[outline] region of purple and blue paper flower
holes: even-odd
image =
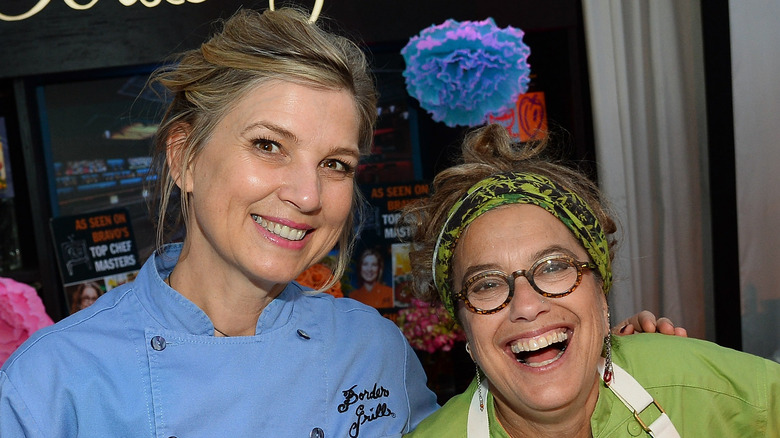
[[[401,52],[406,62],[406,68],[403,74],[406,79],[407,91],[420,102],[421,107],[432,114],[434,120],[443,122],[449,126],[476,126],[485,122],[489,114],[499,114],[513,108],[518,96],[527,91],[530,75],[530,67],[527,60],[531,50],[522,40],[524,34],[522,30],[510,26],[504,29],[498,28],[492,18],[481,21],[470,21],[460,22],[450,19],[439,25],[435,25],[422,30],[419,35],[412,37]]]

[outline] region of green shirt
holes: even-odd
[[[759,437],[780,438],[780,364],[752,355],[725,348],[706,341],[658,334],[637,334],[624,337],[613,337],[613,360],[634,377],[654,398],[663,408],[682,437]],[[633,415],[603,383],[599,390],[599,398],[591,420],[591,428],[595,438],[630,437],[647,437]],[[465,392],[452,398],[443,407],[427,418],[408,436],[416,438],[433,437],[465,437],[469,405],[476,388],[474,380]],[[492,438],[510,438],[496,418],[493,396],[486,398]],[[646,424],[652,423],[659,414],[651,405],[641,417]]]

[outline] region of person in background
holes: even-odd
[[[103,289],[94,281],[90,281],[79,284],[74,290],[71,296],[71,304],[70,313],[72,314],[78,311],[86,308],[94,303],[103,293]]]
[[[406,208],[403,224],[412,226],[415,250],[410,254],[418,293],[427,300],[441,303],[465,329],[468,351],[477,366],[476,377],[465,392],[453,398],[422,423],[408,437],[624,437],[628,436],[677,437],[780,437],[780,364],[689,337],[646,334],[614,338],[611,334],[607,298],[611,285],[615,226],[595,185],[580,173],[543,157],[545,143],[515,146],[503,127],[493,124],[470,133],[463,145],[463,163],[441,172],[434,181],[432,195]]]
[[[392,288],[382,283],[382,277],[384,265],[384,259],[379,251],[371,248],[367,248],[361,253],[358,259],[358,277],[359,287],[350,293],[349,297],[376,308],[392,308],[394,305]]]
[[[91,306],[32,336],[4,365],[0,374],[0,437],[391,437],[407,432],[438,407],[418,359],[398,328],[374,309],[355,301],[308,290],[292,280],[338,245],[341,259],[332,283],[340,277],[349,258],[355,190],[355,172],[360,156],[369,151],[376,117],[376,90],[363,53],[355,44],[308,21],[308,15],[292,9],[260,12],[243,9],[235,14],[200,48],[186,52],[152,77],[169,91],[171,100],[156,136],[154,161],[159,189],[158,250],[148,259],[134,281],[110,290]],[[181,234],[179,224],[185,228],[183,243],[162,244],[171,235]]]

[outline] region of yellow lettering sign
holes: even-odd
[[[19,15],[7,15],[0,12],[0,21],[20,21],[32,17],[44,9],[52,0],[39,0],[31,9],[26,12]],[[90,0],[83,4],[75,0],[63,0],[66,5],[75,10],[86,10],[91,8],[100,0]],[[118,0],[121,4],[127,7],[131,6],[139,2],[143,5],[150,8],[155,7],[160,4],[163,0]],[[191,3],[196,4],[205,2],[207,0],[166,0],[168,4],[179,5],[186,3]]]
[[[32,16],[36,14],[45,8],[51,0],[40,0],[36,5],[27,12],[23,14],[16,16],[10,16],[0,13],[0,20],[7,21],[18,21],[23,20]]]
[[[96,4],[98,0],[92,0],[88,3],[84,5],[82,5],[73,0],[64,0],[65,4],[72,8],[72,9],[79,10],[86,10],[90,8]]]

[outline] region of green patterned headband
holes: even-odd
[[[593,261],[598,267],[603,283],[603,290],[605,294],[609,292],[612,280],[608,244],[605,234],[594,213],[584,200],[574,193],[558,186],[549,179],[538,174],[509,172],[492,176],[477,183],[451,208],[444,226],[439,235],[433,255],[433,278],[445,308],[454,316],[455,306],[448,280],[451,274],[451,262],[457,242],[464,230],[477,218],[493,208],[510,204],[532,204],[545,209],[565,224],[585,248]]]

